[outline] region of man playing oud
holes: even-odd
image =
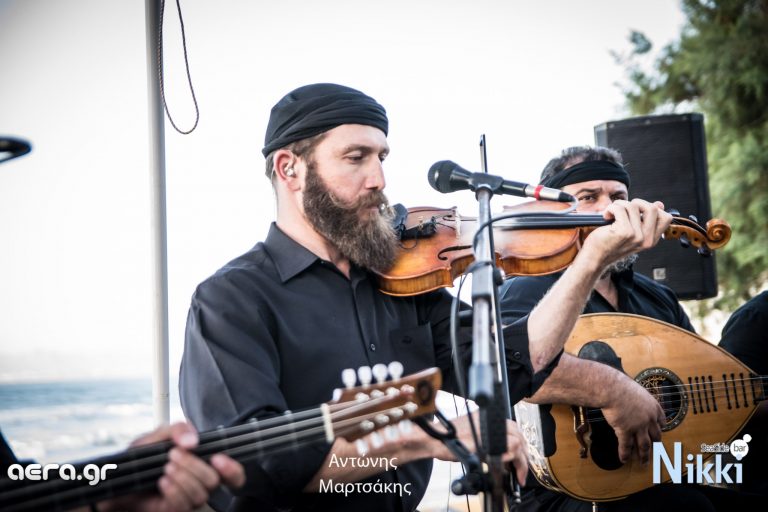
[[[583,213],[609,213],[612,218],[626,214],[631,225],[636,226],[637,249],[625,253],[622,258],[612,262],[594,260],[577,293],[568,296],[561,308],[566,314],[553,309],[550,319],[553,328],[568,337],[578,317],[572,313],[630,313],[660,320],[693,332],[693,327],[672,290],[632,271],[637,251],[651,248],[662,234],[653,227],[669,226],[671,218],[660,201],[652,204],[639,199],[629,200],[630,178],[617,151],[602,147],[573,147],[564,150],[547,164],[541,175],[541,185],[564,190],[578,199],[577,211]],[[661,428],[666,425],[664,412],[655,398],[630,377],[606,364],[563,354],[558,365],[543,385],[528,401],[543,404],[559,403],[599,408],[618,439],[618,457],[623,464],[633,457],[647,465],[653,441],[661,440]],[[749,506],[751,497],[716,488],[675,484],[652,487],[622,500],[600,504],[599,510],[651,511],[660,509],[709,511],[725,509],[752,510],[738,505]],[[556,292],[568,275],[570,268],[566,273],[532,277],[516,277],[505,282],[500,292],[502,316],[506,324],[520,320],[547,296]],[[521,511],[572,511],[587,512],[593,510],[591,502],[580,501],[538,485],[534,477],[529,477],[527,488],[523,489],[523,503],[516,508]],[[642,243],[639,238],[641,233],[649,234]]]

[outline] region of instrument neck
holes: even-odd
[[[66,510],[126,494],[150,491],[156,488],[158,479],[163,475],[165,465],[168,461],[168,452],[174,445],[170,440],[133,448],[120,453],[70,465],[64,464],[48,474],[56,479],[37,481],[0,481],[0,509],[6,511],[49,510]],[[215,453],[224,453],[241,462],[253,458],[312,443],[321,442],[326,438],[321,409],[315,408],[295,415],[289,414],[257,422],[251,421],[242,425],[214,430],[200,434],[198,446],[191,451],[207,462]],[[93,474],[98,467],[99,477]],[[65,472],[60,469],[69,466]]]

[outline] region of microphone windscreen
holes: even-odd
[[[459,183],[463,180],[458,179],[470,174],[452,161],[439,161],[431,166],[428,175],[428,180],[431,186],[436,190],[442,193],[447,193],[468,188],[467,183]]]

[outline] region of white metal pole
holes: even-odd
[[[151,234],[150,251],[152,255],[152,316],[153,366],[153,390],[154,420],[157,425],[169,423],[170,417],[169,404],[169,359],[167,235],[164,128],[164,114],[159,85],[159,76],[158,35],[160,19],[160,0],[145,0],[149,133],[150,195],[150,224]]]

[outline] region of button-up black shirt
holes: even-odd
[[[617,312],[635,314],[661,320],[693,332],[694,329],[672,290],[667,287],[657,283],[643,275],[635,273],[630,269],[611,276],[618,293],[618,309],[614,308],[599,292],[593,291],[583,311],[584,314],[594,313]],[[510,323],[528,314],[563,273],[557,273],[552,275],[533,277],[515,277],[505,282],[501,290],[502,313],[505,323]]]
[[[449,331],[451,296],[444,290],[406,298],[392,297],[379,292],[374,275],[352,264],[349,280],[332,264],[319,258],[273,225],[266,240],[224,267],[200,285],[193,296],[189,314],[180,377],[181,401],[185,414],[200,431],[235,423],[251,416],[262,417],[288,410],[295,411],[329,401],[333,390],[342,386],[340,375],[343,369],[400,360],[407,374],[437,365],[442,371],[448,390],[453,390]],[[431,469],[432,460],[418,461],[372,477],[371,482],[410,484],[411,495],[307,493],[300,492],[321,467],[330,447],[325,444],[278,456],[264,457],[258,466],[251,464],[247,467],[248,481],[239,505],[266,510],[275,506],[293,506],[297,510],[414,510],[423,496]],[[511,398],[515,400],[531,394],[549,372],[551,367],[533,376],[528,347],[526,320],[505,329]],[[462,339],[462,353],[470,353],[467,339]]]
[[[724,327],[719,345],[742,361],[754,371],[762,375],[768,375],[768,291],[764,291],[741,306],[733,313]]]

